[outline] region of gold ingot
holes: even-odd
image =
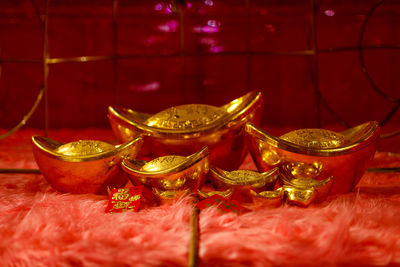
[[[295,177],[312,178],[320,181],[333,176],[332,186],[330,193],[331,195],[343,193],[351,191],[365,172],[368,164],[372,159],[377,147],[377,142],[379,138],[380,128],[378,123],[371,121],[338,133],[322,129],[307,129],[297,130],[286,134],[281,137],[274,136],[258,128],[250,123],[246,125],[245,130],[247,140],[252,157],[259,171],[266,171],[272,168],[279,167],[282,172]]]
[[[263,191],[272,188],[275,184],[278,178],[278,168],[262,173],[256,171],[250,170],[244,170],[226,171],[212,166],[210,170],[210,176],[211,180],[216,188],[221,189],[233,188],[238,189],[240,188],[245,189],[250,189],[258,191]]]
[[[191,193],[196,193],[198,189],[202,184],[209,169],[209,163],[208,158],[209,152],[207,147],[204,147],[203,149],[191,155],[186,157],[175,155],[171,155],[159,157],[150,161],[137,160],[133,159],[125,159],[122,163],[122,168],[128,175],[133,184],[138,185],[143,185],[152,191],[159,203],[164,203],[165,201],[174,200],[179,197]]]
[[[62,192],[79,193],[107,194],[107,188],[121,187],[126,184],[127,177],[121,169],[120,164],[123,158],[134,158],[138,153],[142,144],[142,138],[138,137],[124,144],[114,146],[105,142],[90,140],[81,140],[65,144],[42,136],[32,136],[32,142],[33,152],[37,163],[43,175],[52,187]]]
[[[289,172],[283,171],[280,177],[281,181],[285,188],[294,188],[298,189],[296,192],[303,190],[310,192],[307,190],[312,190],[313,194],[312,198],[314,202],[318,203],[324,201],[328,196],[332,187],[333,181],[333,177],[329,177],[323,180],[317,180],[312,177],[291,176]],[[286,165],[284,168],[285,169],[289,168]],[[301,193],[296,193],[299,194]]]
[[[304,189],[292,187],[288,187],[284,186],[283,188],[285,192],[286,199],[286,203],[291,204],[289,205],[294,205],[302,207],[306,207],[310,205],[314,200],[316,196],[316,195],[313,188],[308,189]]]
[[[263,191],[258,193],[253,190],[250,190],[251,196],[252,194],[253,203],[257,206],[267,207],[271,208],[275,208],[281,206],[284,196],[284,192],[285,192],[282,187],[278,188],[278,189],[270,191]]]
[[[210,153],[210,161],[212,165],[228,170],[237,169],[243,161],[247,151],[247,147],[244,138],[243,127],[247,121],[257,124],[261,121],[263,109],[262,97],[260,92],[253,91],[225,105],[218,107],[200,104],[191,104],[172,107],[162,111],[154,115],[141,113],[125,108],[109,107],[108,114],[111,126],[115,135],[121,143],[140,135],[144,135],[144,143],[140,157],[148,160],[156,157],[170,155],[188,155],[200,150],[203,146],[208,146]]]
[[[259,192],[272,189],[274,186],[278,178],[278,168],[262,173],[256,171],[250,170],[236,170],[231,172],[220,169],[216,167],[211,167],[209,176],[215,187],[219,190],[226,190],[230,188],[233,189],[232,199],[243,203],[247,203],[252,202],[252,197],[250,191],[253,190]]]

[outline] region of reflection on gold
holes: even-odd
[[[233,187],[237,190],[241,187],[246,188],[249,186],[254,189],[265,190],[274,186],[278,178],[278,167],[272,170],[267,172],[261,173],[251,170],[245,170],[225,171],[216,167],[211,167],[210,176],[211,180],[217,188],[226,188]]]
[[[281,206],[284,196],[284,191],[282,187],[272,191],[263,191],[259,193],[256,192],[252,190],[250,192],[252,196],[253,202],[256,206],[260,206],[273,208]]]
[[[261,157],[264,162],[271,166],[274,166],[280,163],[281,162],[281,158],[280,157],[276,151],[268,148],[265,146],[262,145],[265,143],[260,143],[260,146],[258,147],[261,147],[260,152]]]
[[[263,103],[260,92],[252,91],[243,96],[232,101],[225,105],[219,107],[201,104],[191,104],[172,107],[153,115],[137,112],[130,109],[123,108],[109,107],[109,117],[111,126],[117,139],[121,142],[139,135],[145,136],[145,141],[141,156],[143,158],[151,158],[168,155],[188,155],[200,150],[203,146],[208,146],[211,153],[210,160],[213,165],[229,170],[238,169],[248,151],[244,139],[243,127],[246,122],[260,123]]]
[[[108,188],[122,187],[126,183],[127,179],[120,167],[120,162],[125,158],[134,158],[138,153],[142,144],[142,138],[139,137],[121,145],[114,146],[105,142],[90,140],[81,140],[65,144],[45,137],[37,136],[32,136],[32,142],[33,152],[37,163],[46,180],[56,189],[63,192],[76,193],[87,193],[106,194]]]
[[[166,129],[180,129],[183,131],[189,129],[198,129],[213,123],[219,119],[223,116],[228,114],[225,110],[221,108],[208,105],[196,104],[188,104],[169,108],[158,113],[152,116],[145,121],[145,125]]]
[[[178,165],[187,160],[187,158],[182,156],[163,156],[150,161],[144,164],[141,169],[143,171],[150,172],[163,171],[167,169],[173,168]]]
[[[317,162],[312,163],[296,162],[293,162],[282,165],[283,173],[290,176],[290,177],[297,178],[314,178],[318,177],[322,169],[322,164],[321,164]]]
[[[288,204],[295,205],[303,207],[307,207],[311,204],[315,197],[314,189],[302,189],[291,187],[284,187],[285,192],[286,196],[286,201]]]
[[[180,197],[183,193],[197,192],[198,189],[202,184],[208,171],[208,157],[209,153],[207,147],[206,147],[201,150],[191,155],[186,157],[175,155],[170,155],[156,158],[150,161],[145,161],[129,159],[123,160],[122,165],[123,170],[127,173],[133,184],[140,185],[142,184],[152,191],[156,198],[162,203],[167,199]]]
[[[114,146],[105,142],[100,141],[88,140],[81,140],[73,142],[72,142],[62,145],[55,149],[55,152],[58,153],[65,155],[72,156],[86,156],[104,152],[109,151],[115,149]]]
[[[280,138],[263,131],[250,123],[246,124],[245,130],[247,142],[253,159],[259,171],[264,171],[269,170],[274,167],[278,167],[283,175],[292,178],[310,178],[320,181],[333,176],[332,188],[329,193],[333,195],[351,191],[364,173],[376,150],[380,130],[379,123],[371,121],[338,133],[322,129],[305,129],[293,131],[284,135]]]
[[[334,132],[329,130],[321,129],[299,129],[301,130],[296,130],[285,134],[281,136],[281,139],[285,140],[294,144],[295,144],[307,147],[316,148],[336,148],[341,146],[345,144],[345,136],[342,134]]]

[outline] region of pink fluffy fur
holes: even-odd
[[[0,174],[0,266],[187,266],[190,234],[190,218],[192,203],[188,197],[174,204],[144,209],[137,213],[130,212],[111,214],[104,214],[107,201],[105,196],[64,194],[54,191],[41,175]],[[240,216],[233,214],[220,214],[218,210],[211,208],[200,212],[200,237],[199,266],[400,266],[400,189],[400,175],[371,173],[364,176],[355,192],[330,198],[323,203],[305,208],[286,206],[274,209],[261,208]],[[10,167],[29,168],[35,167],[28,141],[31,131],[20,132],[18,138],[0,144],[0,164],[2,168]],[[399,166],[400,158],[379,152],[375,158],[374,166]],[[378,187],[392,188],[383,192],[374,189]],[[244,167],[252,166],[248,157]],[[63,131],[59,135],[68,136],[69,132]],[[87,134],[91,136],[96,135],[94,131]]]

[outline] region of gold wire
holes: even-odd
[[[23,127],[33,114],[37,108],[43,97],[44,92],[44,88],[42,88],[39,92],[38,96],[37,96],[35,101],[33,105],[29,111],[23,118],[19,123],[10,130],[0,135],[0,140],[4,139],[17,131],[22,127]]]

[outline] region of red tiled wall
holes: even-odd
[[[122,57],[117,61],[115,81],[112,60],[78,63],[51,64],[48,79],[49,128],[94,126],[107,127],[106,106],[117,104],[145,112],[153,113],[168,107],[185,103],[204,103],[222,105],[252,89],[263,90],[265,103],[264,124],[274,127],[316,127],[318,118],[315,93],[310,73],[313,56],[289,54],[309,49],[311,37],[310,24],[312,16],[310,1],[213,0],[197,1],[183,1],[183,17],[168,8],[172,1],[137,1],[119,0],[117,8],[117,54]],[[353,49],[328,54],[330,48],[357,47],[362,23],[368,11],[377,1],[331,1],[320,1],[316,15],[318,48],[323,50],[318,57],[320,90],[334,111],[352,125],[369,120],[381,121],[395,105],[385,100],[374,91],[362,72],[358,52]],[[2,0],[0,4],[0,55],[2,59],[0,83],[0,128],[9,128],[16,124],[30,108],[42,83],[43,29],[36,12],[44,14],[45,0]],[[113,1],[51,0],[49,7],[48,33],[50,57],[113,56]],[[400,98],[400,49],[370,49],[365,51],[365,61],[372,78],[384,92],[395,98]],[[371,18],[365,32],[364,45],[400,45],[400,2],[386,1]],[[44,108],[42,104],[29,122],[27,126],[44,127]],[[333,117],[321,106],[321,126],[338,124]],[[400,125],[400,112],[397,112],[386,127],[392,129]],[[13,59],[32,59],[29,63],[9,62]],[[181,22],[183,18],[183,38],[181,43]]]

